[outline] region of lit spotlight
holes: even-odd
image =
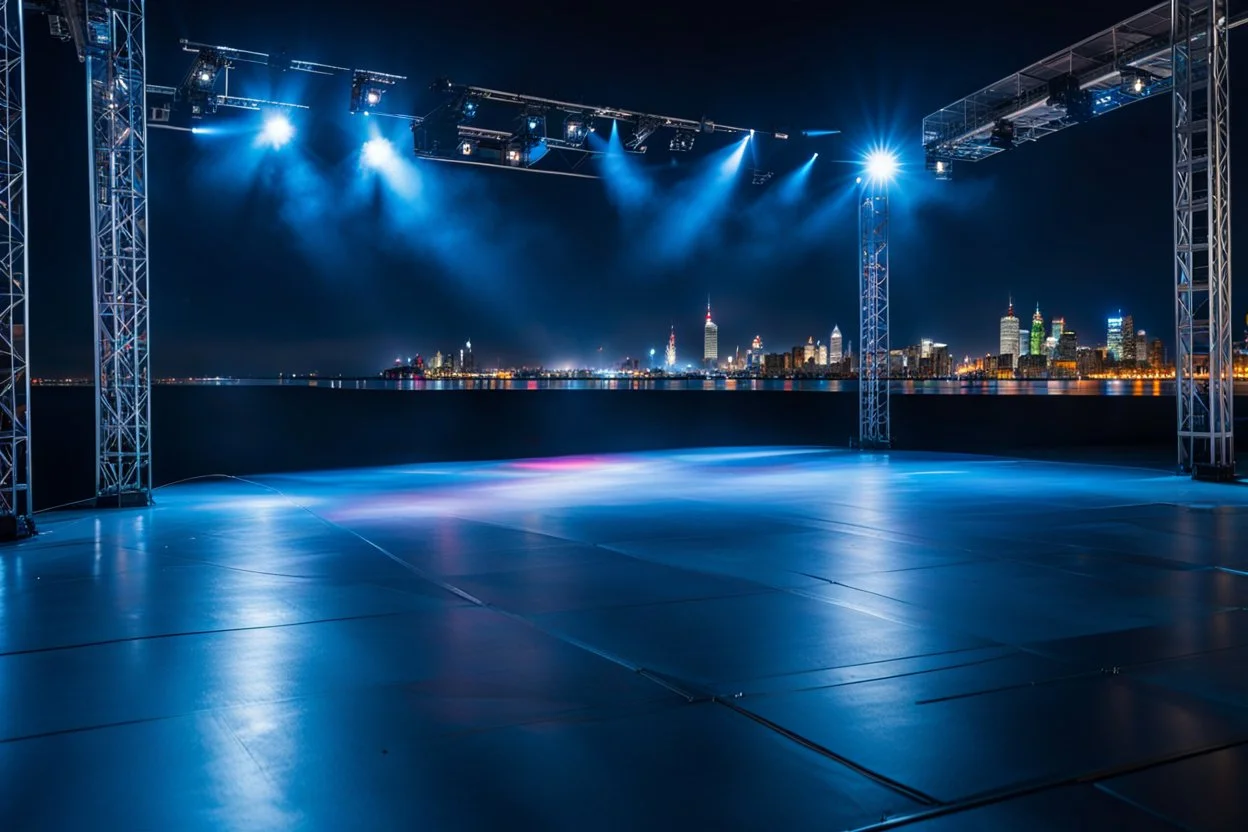
[[[749,132],[749,136],[752,137],[754,136],[755,132],[755,130],[754,129],[750,129]]]
[[[202,70],[199,75],[199,80],[204,83],[211,82],[213,77],[211,72],[207,70]]]
[[[379,137],[365,142],[362,149],[362,162],[367,167],[375,169],[383,169],[393,164],[396,159],[396,154],[393,146],[387,139]]]
[[[866,173],[873,182],[887,182],[893,179],[898,172],[899,164],[894,154],[884,150],[875,150],[868,154],[866,161]]]
[[[293,138],[295,131],[294,127],[284,115],[273,115],[266,119],[264,126],[259,138],[261,144],[267,145],[275,149],[280,148]]]
[[[370,106],[375,106],[380,102],[381,94],[378,90],[370,90],[367,94],[366,98],[367,102]]]
[[[815,152],[812,156],[812,159],[817,158],[819,154],[817,153],[819,152]]]

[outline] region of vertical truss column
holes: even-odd
[[[22,0],[0,0],[3,30],[0,48],[0,225],[0,353],[0,539],[15,539],[33,534],[28,409],[30,388],[26,339],[27,317],[27,206],[26,201],[24,32]]]
[[[887,184],[867,182],[862,189],[859,216],[860,248],[859,288],[861,300],[859,370],[859,441],[862,448],[882,448],[890,445],[889,406],[889,295],[888,280],[889,210]]]
[[[91,212],[94,241],[93,271],[95,310],[97,504],[103,506],[149,505],[151,492],[149,339],[144,0],[87,0],[87,55],[89,143],[92,171]]]
[[[1172,0],[1173,136],[1175,235],[1177,435],[1179,469],[1200,478],[1229,479],[1234,477],[1233,400],[1233,343],[1231,309],[1229,93],[1226,0]]]

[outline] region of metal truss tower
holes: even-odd
[[[859,266],[859,292],[861,300],[859,370],[859,443],[862,448],[885,448],[890,445],[889,400],[889,210],[887,183],[868,180],[863,186],[859,208],[860,261]]]
[[[1233,397],[1233,345],[1231,301],[1231,262],[1228,37],[1226,0],[1173,0],[1171,13],[1174,194],[1176,322],[1176,374],[1178,425],[1178,463],[1180,470],[1213,479],[1234,478]]]
[[[0,152],[3,156],[0,172],[0,280],[4,281],[0,296],[0,540],[25,537],[33,531],[28,407],[30,388],[27,348],[27,233],[24,33],[22,0],[0,0],[3,28],[0,50]]]
[[[1231,314],[1231,264],[1228,34],[1248,21],[1248,13],[1228,17],[1228,0],[1165,0],[923,118],[923,139],[928,168],[940,178],[949,178],[952,162],[977,162],[1137,103],[1170,94],[1173,149],[1174,272],[1176,332],[1177,453],[1178,469],[1200,479],[1232,479],[1235,472],[1233,421],[1233,338]]]
[[[93,264],[95,335],[97,506],[137,506],[151,503],[150,369],[149,344],[145,52],[144,0],[86,0],[86,50],[90,162],[93,170],[90,202],[94,243]]]

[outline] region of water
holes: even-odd
[[[655,390],[678,391],[801,391],[843,393],[857,391],[857,380],[817,379],[662,378],[650,379],[604,377],[568,379],[422,379],[418,380],[354,379],[225,379],[197,380],[189,383],[214,386],[264,386],[309,387],[351,390],[400,390],[404,391],[465,390]],[[1171,379],[1078,380],[964,380],[895,380],[889,384],[891,392],[900,395],[1095,396],[1135,396],[1152,397],[1175,396],[1175,382]],[[1248,395],[1248,382],[1236,383],[1236,395]]]

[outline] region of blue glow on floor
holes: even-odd
[[[160,490],[151,510],[46,514],[39,538],[0,550],[0,814],[6,828],[868,828],[889,817],[923,830],[1087,828],[1248,829],[1248,576],[1248,490],[1131,469],[934,454],[858,454],[820,449],[738,448],[332,471],[191,482]]]

